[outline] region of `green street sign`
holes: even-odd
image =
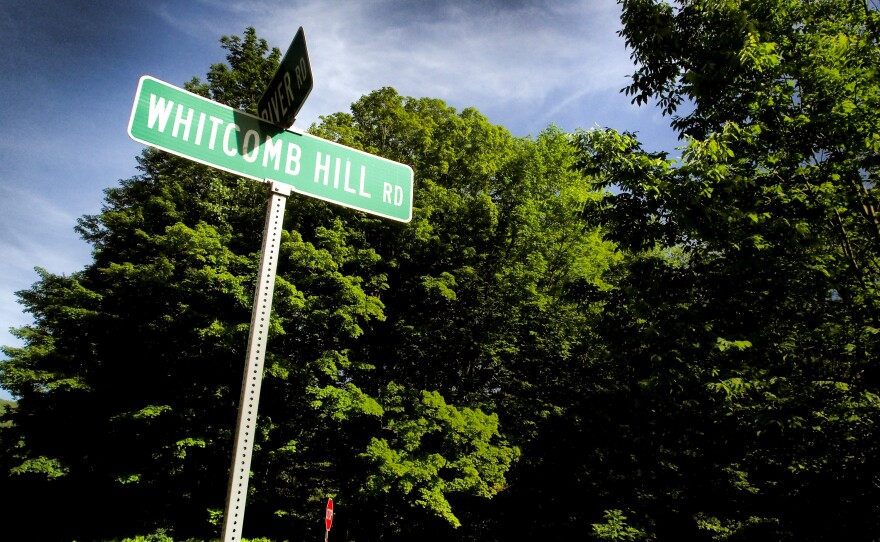
[[[134,140],[195,161],[246,177],[261,181],[270,180],[290,185],[295,192],[401,222],[409,222],[412,216],[413,174],[411,167],[300,132],[286,131],[257,117],[209,100],[149,76],[143,76],[139,82],[127,131]]]
[[[313,87],[313,78],[303,28],[300,26],[288,50],[282,59],[275,75],[258,103],[258,111],[261,118],[282,128],[288,128],[293,125],[296,116]]]

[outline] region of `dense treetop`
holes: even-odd
[[[517,138],[470,107],[457,112],[438,99],[405,97],[390,88],[379,89],[309,128],[315,135],[412,165],[416,183],[413,222],[403,225],[295,195],[287,201],[244,534],[284,540],[321,536],[323,503],[334,497],[334,537],[355,540],[514,540],[530,538],[616,540],[872,540],[880,536],[880,372],[878,366],[880,225],[876,187],[880,158],[880,19],[875,2],[845,0],[620,0],[624,36],[636,69],[624,92],[636,103],[660,107],[682,139],[681,159],[644,149],[635,135],[605,128],[568,134],[551,125],[535,138]],[[149,148],[138,158],[141,174],[108,189],[101,213],[80,219],[78,231],[94,248],[92,263],[68,276],[40,270],[40,281],[18,295],[35,322],[16,331],[25,346],[5,348],[0,383],[19,400],[0,423],[0,477],[14,500],[5,531],[37,540],[101,540],[154,532],[209,539],[219,531],[267,193],[265,187]],[[251,112],[281,57],[249,28],[242,37],[223,37],[227,60],[186,85],[191,91]],[[35,510],[55,521],[24,524]]]

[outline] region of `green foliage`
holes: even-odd
[[[243,38],[238,36],[223,36],[220,41],[222,47],[228,51],[226,58],[228,64],[218,63],[212,65],[207,77],[208,83],[202,83],[198,78],[194,78],[184,87],[188,90],[229,106],[256,115],[257,103],[271,80],[281,59],[281,51],[276,47],[270,51],[266,40],[258,38],[254,28],[250,27],[245,30]]]
[[[880,534],[878,480],[880,411],[877,180],[880,146],[880,22],[875,2],[780,0],[621,0],[624,37],[637,67],[627,91],[637,105],[656,102],[683,139],[680,159],[644,150],[635,135],[602,128],[568,135],[552,125],[534,138],[516,138],[471,108],[458,111],[438,99],[406,97],[383,87],[309,128],[320,136],[412,165],[416,173],[412,223],[398,224],[308,198],[291,197],[282,235],[245,527],[246,534],[299,539],[313,537],[328,495],[336,502],[335,536],[348,539],[501,540],[532,538],[619,540],[871,540]],[[138,158],[142,174],[108,190],[102,213],[82,218],[77,229],[94,247],[94,262],[68,277],[40,270],[40,282],[18,295],[35,322],[16,331],[25,346],[6,349],[0,383],[20,400],[0,428],[0,475],[18,500],[10,508],[13,519],[40,505],[71,531],[40,525],[42,538],[96,538],[151,532],[153,539],[217,536],[266,201],[265,187],[148,149]],[[223,38],[228,64],[212,65],[205,84],[194,78],[188,89],[250,112],[280,57],[249,28],[243,38]],[[98,498],[87,505],[74,498],[87,491]]]
[[[518,139],[471,108],[459,112],[436,99],[404,97],[387,87],[358,99],[349,112],[329,115],[310,130],[320,136],[412,165],[417,177],[413,222],[397,224],[312,199],[291,196],[282,235],[254,450],[245,535],[310,538],[326,497],[333,496],[339,512],[333,529],[351,539],[467,537],[495,521],[480,514],[487,502],[510,492],[509,473],[548,415],[561,412],[556,398],[557,370],[584,353],[585,339],[581,331],[599,312],[589,293],[609,288],[602,276],[617,259],[613,247],[579,216],[586,202],[598,198],[573,166],[578,156],[569,135],[552,126],[533,139]],[[95,249],[92,263],[67,277],[40,270],[40,281],[18,296],[35,322],[16,331],[25,346],[3,349],[9,359],[0,366],[0,383],[21,400],[1,433],[0,471],[19,497],[12,518],[38,504],[57,518],[38,534],[44,538],[79,537],[87,540],[154,531],[153,539],[217,536],[225,488],[267,193],[260,185],[148,148],[138,159],[141,174],[107,190],[102,212],[80,219],[77,230]],[[205,84],[194,78],[187,89],[250,112],[280,58],[249,28],[243,37],[222,38],[228,63],[212,65]],[[86,491],[96,498],[86,503],[75,497]],[[14,523],[5,532],[34,528]]]
[[[459,409],[447,404],[439,393],[422,391],[420,398],[392,382],[387,386],[382,395],[384,406],[383,424],[390,436],[381,438],[373,437],[362,457],[377,467],[377,472],[369,476],[362,491],[366,493],[388,493],[394,486],[404,496],[416,493],[413,504],[434,512],[455,527],[462,525],[454,514],[445,494],[453,492],[468,493],[490,498],[505,487],[504,474],[518,454],[518,449],[493,442],[500,439],[497,416],[468,408]]]
[[[627,517],[623,515],[622,510],[604,510],[604,515],[605,523],[595,524],[592,525],[593,532],[599,540],[624,541],[633,541],[642,539],[646,539],[646,534],[643,530],[627,525],[626,521]]]
[[[9,473],[13,475],[19,475],[27,473],[32,473],[49,479],[53,479],[64,476],[68,473],[68,469],[62,466],[58,460],[53,458],[48,458],[44,456],[40,456],[23,461],[20,465],[9,470]]]
[[[13,401],[7,400],[0,400],[0,427],[8,427],[11,425],[11,421],[6,421],[5,418],[7,414],[11,414],[14,410],[17,404]]]
[[[616,189],[586,211],[593,222],[605,226],[606,236],[628,251],[608,299],[598,333],[605,337],[619,387],[634,402],[631,415],[599,414],[625,428],[614,442],[599,448],[604,456],[629,453],[633,460],[617,466],[617,476],[635,486],[621,492],[614,478],[590,480],[606,495],[598,507],[632,510],[656,538],[815,540],[877,536],[877,487],[865,481],[876,476],[877,371],[878,247],[876,176],[880,164],[872,135],[880,130],[877,6],[849,1],[804,2],[784,0],[655,2],[651,0],[623,0],[623,34],[638,66],[626,91],[637,104],[655,100],[684,140],[680,161],[643,150],[633,135],[602,129],[577,134],[581,168],[597,185]]]
[[[154,533],[149,535],[143,536],[137,536],[133,538],[126,538],[121,542],[173,542],[173,538],[171,536],[167,535],[165,529],[159,529]]]

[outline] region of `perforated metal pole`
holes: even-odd
[[[228,486],[223,528],[223,542],[237,542],[241,540],[254,437],[269,323],[285,205],[291,190],[291,186],[267,180],[271,192],[264,231],[258,278],[251,321],[235,438],[235,443]]]

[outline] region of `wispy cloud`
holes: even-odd
[[[320,2],[311,0],[299,2],[249,1],[224,3],[225,9],[245,17],[273,45],[285,50],[298,25],[305,27],[316,83],[300,117],[307,123],[315,121],[318,115],[348,109],[349,104],[368,92],[384,86],[392,86],[405,95],[437,97],[459,107],[474,106],[490,116],[494,122],[506,124],[507,118],[498,118],[502,110],[527,108],[545,113],[558,105],[554,97],[562,95],[573,101],[598,92],[615,92],[623,85],[630,66],[622,41],[615,33],[619,25],[617,6],[610,2],[405,2],[401,0]],[[547,114],[534,114],[535,118],[545,119]]]
[[[0,186],[0,196],[3,202],[0,220],[0,252],[3,256],[3,264],[0,268],[0,293],[4,294],[29,286],[30,280],[37,279],[33,269],[39,266],[56,273],[68,273],[80,269],[89,261],[91,249],[72,229],[77,219],[53,201],[24,190]]]
[[[68,273],[80,269],[89,261],[90,247],[71,230],[77,219],[56,202],[24,188],[0,185],[0,253],[3,257],[3,264],[0,268],[0,344],[7,345],[19,343],[8,332],[9,328],[23,325],[30,321],[30,317],[22,312],[14,293],[30,287],[38,278],[33,268],[42,267],[55,273]]]

